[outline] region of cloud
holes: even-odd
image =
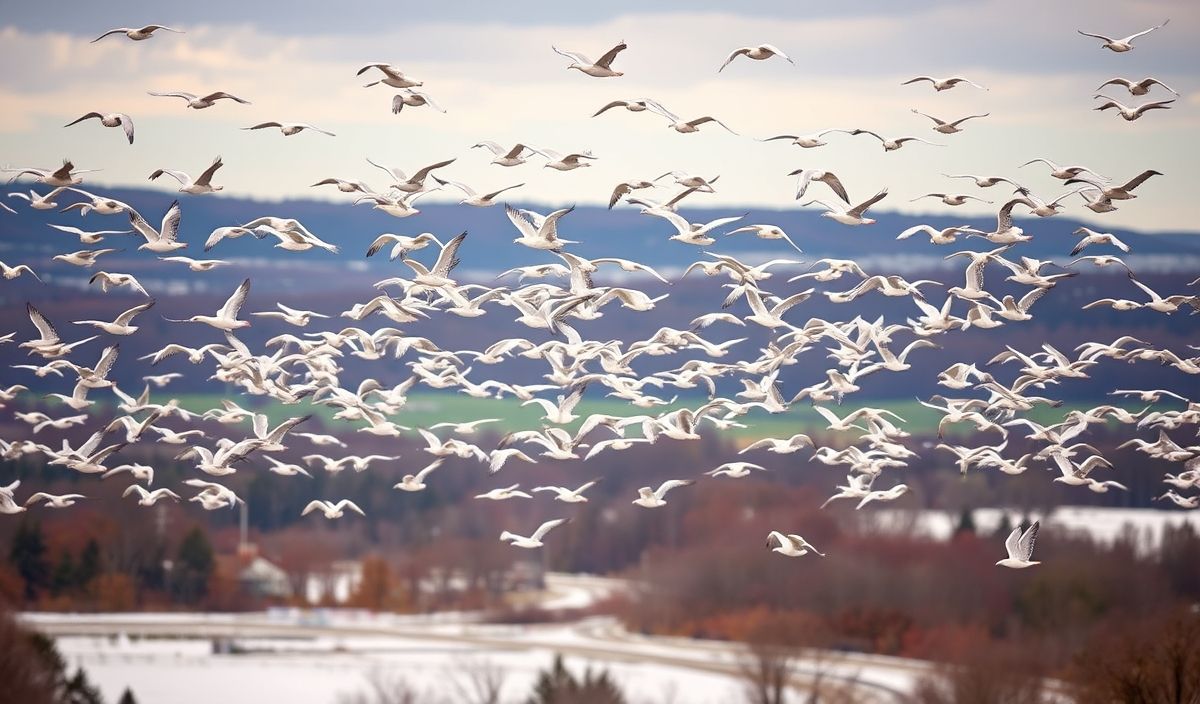
[[[81,165],[105,168],[97,177],[107,183],[144,184],[147,172],[160,167],[197,171],[220,153],[228,165],[220,174],[230,193],[276,198],[314,194],[307,185],[326,176],[361,177],[382,188],[381,174],[364,163],[367,156],[411,170],[444,158],[459,157],[446,175],[486,190],[526,181],[523,197],[552,202],[604,202],[616,181],[677,169],[723,176],[719,192],[696,203],[734,207],[789,203],[793,185],[783,174],[802,166],[839,172],[854,198],[891,186],[887,208],[916,209],[910,197],[950,188],[940,172],[984,172],[1018,176],[1049,198],[1057,195],[1062,185],[1031,168],[1018,171],[1017,165],[1034,156],[1082,162],[1116,178],[1152,167],[1171,175],[1103,221],[1140,229],[1189,227],[1190,160],[1178,144],[1196,132],[1195,96],[1132,125],[1090,110],[1093,87],[1115,72],[1153,73],[1187,94],[1198,52],[1188,40],[1200,10],[1141,2],[1107,10],[1098,32],[1158,22],[1166,11],[1174,20],[1125,58],[1098,52],[1074,32],[1076,23],[1091,19],[1078,2],[1044,4],[1040,16],[1016,15],[1010,3],[988,0],[966,3],[926,3],[915,11],[781,17],[744,16],[726,12],[627,12],[595,22],[547,21],[530,24],[415,19],[400,26],[312,27],[302,33],[278,31],[267,22],[187,25],[187,32],[134,43],[115,38],[90,45],[91,34],[0,28],[0,62],[22,68],[0,77],[0,162],[49,165],[68,155]],[[511,169],[489,165],[490,155],[470,146],[483,139],[534,144],[562,151],[590,149],[600,157],[593,168],[556,173],[535,163]],[[391,88],[361,86],[375,77],[353,73],[367,61],[396,61],[449,111],[443,115],[425,107],[390,113]],[[871,138],[833,134],[827,147],[811,151],[752,139],[830,127],[863,127],[893,136],[910,133],[948,146],[913,145],[886,155]],[[734,137],[711,125],[694,135],[676,135],[658,116],[614,111],[593,119],[589,115],[610,99],[652,96],[686,118],[713,114],[740,134]],[[626,77],[592,80],[565,68],[567,61],[550,50],[551,43],[597,56],[622,38],[631,46],[616,62]],[[61,125],[90,110],[129,112],[139,127],[137,143],[129,148],[116,132],[91,123],[63,130]],[[146,90],[229,91],[253,101],[249,107],[226,102],[202,111],[188,110],[179,99],[150,97]],[[739,60],[719,75],[715,70],[730,48],[766,41],[782,46],[798,62]],[[961,88],[943,93],[899,83],[917,73],[966,74],[991,90]],[[339,134],[337,138],[239,130],[263,120],[306,121]],[[990,112],[958,135],[937,135],[911,107],[946,118]],[[996,206],[971,205],[954,212],[981,213]]]

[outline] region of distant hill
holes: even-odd
[[[444,239],[466,230],[471,234],[461,253],[461,276],[475,277],[530,263],[553,260],[553,256],[511,244],[516,232],[500,206],[484,208],[421,202],[419,214],[401,220],[364,206],[352,207],[352,195],[343,203],[307,199],[264,201],[219,195],[193,196],[178,194],[183,207],[181,238],[191,246],[180,253],[199,258],[266,258],[265,264],[332,266],[344,271],[347,262],[382,270],[402,267],[378,256],[368,261],[363,254],[378,233],[415,234],[429,231]],[[964,224],[986,230],[994,229],[994,219],[974,217],[917,217],[885,211],[873,212],[877,224],[850,228],[821,217],[817,209],[749,209],[742,223],[771,223],[782,227],[803,250],[806,261],[825,256],[853,258],[889,271],[912,271],[942,267],[942,257],[960,247],[935,247],[919,236],[897,242],[896,235],[910,226],[925,223],[939,228]],[[560,231],[565,238],[580,241],[569,249],[585,256],[626,256],[659,268],[678,271],[701,256],[698,248],[670,241],[671,225],[660,219],[639,214],[638,208],[619,204],[613,211],[594,206],[581,206],[561,221]],[[124,216],[87,216],[29,209],[6,193],[21,189],[11,185],[0,190],[19,214],[0,213],[0,238],[6,251],[17,248],[19,259],[75,249],[69,237],[45,227],[47,223],[68,224],[93,229],[125,229],[128,225]],[[266,215],[297,218],[311,231],[343,248],[340,258],[319,250],[302,253],[280,253],[270,240],[224,240],[208,256],[202,252],[201,243],[214,228],[238,224]],[[1195,233],[1141,233],[1118,229],[1112,231],[1133,248],[1139,266],[1160,270],[1172,267],[1200,268],[1200,237]],[[1024,219],[1019,223],[1034,239],[1016,250],[1022,255],[1064,261],[1076,239],[1070,234],[1083,223],[1063,216],[1045,219]],[[750,259],[795,258],[799,255],[782,241],[766,241],[741,233],[713,245],[712,250]],[[148,189],[105,189],[105,194],[130,204],[156,225],[176,195]],[[680,214],[696,222],[739,214],[737,208],[685,208]],[[960,240],[964,249],[985,249],[993,246],[980,239]],[[116,236],[108,241],[132,251],[137,241]],[[548,212],[552,206],[514,202],[516,206]],[[76,195],[61,195],[60,205],[75,201]],[[718,231],[734,230],[736,224]]]

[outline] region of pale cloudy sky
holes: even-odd
[[[382,189],[381,173],[365,164],[365,156],[412,171],[429,162],[459,157],[442,175],[488,190],[525,181],[520,199],[553,203],[604,203],[615,182],[677,169],[724,177],[705,205],[794,207],[787,172],[800,167],[830,169],[841,176],[853,198],[866,198],[885,185],[892,189],[885,207],[912,212],[945,212],[937,201],[907,202],[927,191],[959,190],[1001,200],[1008,194],[941,178],[942,171],[1009,175],[1051,198],[1064,190],[1039,167],[1016,168],[1033,156],[1086,165],[1121,181],[1151,167],[1167,174],[1144,185],[1137,200],[1097,222],[1144,230],[1194,230],[1200,96],[1200,4],[1184,0],[1131,2],[988,0],[828,3],[760,2],[643,2],[621,0],[601,4],[516,2],[390,3],[146,2],[32,3],[4,8],[0,29],[0,164],[48,167],[69,156],[81,168],[102,168],[90,184],[144,184],[147,173],[162,166],[198,173],[219,153],[227,164],[217,179],[232,194],[271,198],[344,196],[307,187],[325,176],[360,177]],[[1153,74],[1183,94],[1174,110],[1152,113],[1134,124],[1092,109],[1095,86],[1116,75],[1138,79]],[[593,168],[561,173],[541,168],[539,160],[511,169],[489,165],[490,153],[468,148],[481,139],[525,142],[561,151],[592,150],[599,158]],[[421,108],[390,114],[391,88],[364,88],[356,68],[369,61],[391,61],[419,80],[448,113]],[[861,127],[894,136],[915,134],[948,147],[913,145],[886,155],[873,139],[834,134],[825,148],[806,150],[753,138],[832,127]],[[611,99],[653,97],[687,119],[711,113],[740,134],[735,136],[708,125],[700,134],[676,135],[657,115],[613,111],[593,120],[589,115]],[[630,45],[614,64],[625,77],[597,80],[569,70],[550,44],[597,56],[622,39]],[[229,91],[253,101],[192,112],[175,99],[149,97],[146,90]],[[65,129],[61,125],[90,110],[128,112],[138,125],[135,145],[94,122]],[[1075,29],[1125,36],[1170,18],[1169,26],[1140,40],[1132,53],[1113,55]],[[776,44],[797,61],[736,62],[719,75],[715,70],[734,46]],[[152,22],[187,30],[135,43],[116,37],[88,44],[105,29]],[[964,87],[943,93],[898,83],[921,73],[967,75],[991,90]],[[238,130],[264,120],[309,122],[338,134],[336,138]],[[991,112],[956,135],[938,135],[911,107],[946,118]],[[1142,101],[1110,86],[1109,93],[1127,103]],[[1073,200],[1070,213],[1092,217]]]

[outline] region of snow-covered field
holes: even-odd
[[[403,678],[416,689],[455,699],[455,683],[466,684],[471,672],[489,668],[503,672],[505,701],[523,701],[540,670],[550,665],[556,653],[564,655],[566,666],[577,674],[589,667],[607,669],[635,704],[722,703],[741,700],[740,647],[730,643],[626,634],[611,618],[594,618],[572,623],[526,626],[484,624],[465,619],[426,619],[328,610],[317,621],[307,612],[274,611],[265,613],[168,615],[160,614],[27,614],[24,619],[54,635],[69,664],[83,666],[107,697],[115,698],[129,685],[142,702],[261,704],[264,692],[275,702],[335,702],[339,695],[365,687],[373,672]],[[829,683],[850,683],[881,701],[895,701],[898,693],[908,692],[925,667],[923,663],[893,658],[838,654],[800,661],[796,682],[803,683],[818,669]],[[232,643],[238,653],[222,652]]]
[[[1036,510],[1028,514],[1011,509],[981,508],[971,512],[978,532],[991,534],[1002,522],[1002,516],[1007,515],[1012,526],[1027,517],[1042,520],[1042,536],[1055,532],[1088,536],[1098,542],[1110,544],[1120,538],[1130,536],[1138,552],[1150,552],[1159,548],[1165,528],[1187,524],[1200,533],[1200,511],[1161,510],[1140,508],[1133,509],[1102,507],[1061,506],[1054,508],[1048,515]],[[926,510],[916,511],[897,509],[876,511],[869,518],[875,528],[924,535],[936,540],[949,540],[961,518],[958,512]]]

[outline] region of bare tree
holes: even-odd
[[[402,675],[379,666],[377,666],[368,671],[366,676],[367,684],[366,690],[340,694],[337,700],[338,704],[444,704],[444,700],[430,693],[420,690]]]
[[[750,642],[747,647],[747,654],[740,666],[740,672],[745,684],[747,702],[751,704],[784,704],[787,689],[795,671],[797,652],[794,647],[785,644],[765,642]]]
[[[503,669],[491,661],[474,658],[465,658],[460,662],[458,667],[448,673],[448,679],[455,695],[455,701],[464,704],[500,704],[506,676]]]

